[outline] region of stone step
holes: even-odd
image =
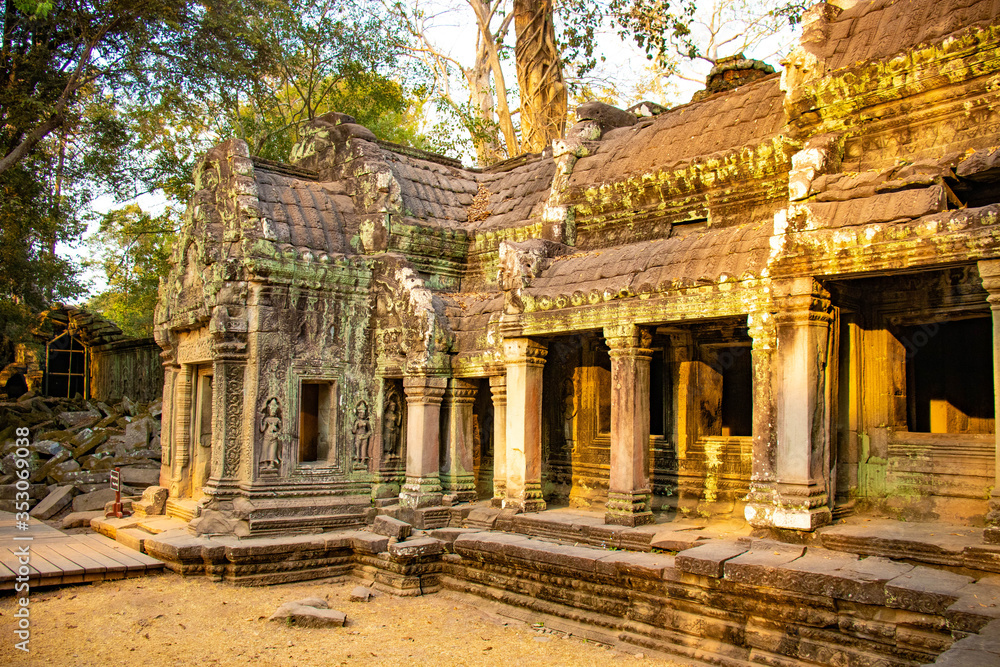
[[[197,501],[190,499],[182,499],[168,498],[166,505],[166,515],[189,522],[195,517],[197,510]]]
[[[897,559],[905,559],[931,565],[955,568],[971,567],[975,569],[985,569],[982,563],[970,563],[967,554],[983,546],[982,529],[943,523],[927,523],[905,522],[888,519],[855,517],[839,524],[822,528],[818,531],[824,547],[863,556],[879,556]]]
[[[185,528],[187,524],[184,520],[173,517],[160,515],[162,516],[148,516],[140,518],[138,523],[137,528],[150,534],[155,535],[171,530],[181,528]]]

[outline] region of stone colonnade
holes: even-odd
[[[834,426],[831,422],[831,367],[836,324],[830,295],[817,280],[808,277],[773,281],[771,308],[748,314],[753,383],[752,470],[745,517],[756,527],[810,531],[830,521],[835,491],[831,470]],[[472,407],[476,386],[464,380],[417,376],[404,379],[409,414],[406,483],[399,497],[406,507],[438,505],[446,493],[456,500],[475,500],[472,470]],[[611,359],[611,442],[609,488],[605,523],[634,526],[652,522],[649,459],[651,330],[630,324],[604,328]],[[543,341],[522,337],[504,339],[505,374],[489,378],[494,408],[494,505],[530,512],[545,509],[541,486],[543,370],[548,349]],[[1000,415],[1000,260],[983,260],[978,265],[992,310],[994,334],[995,397]],[[1000,429],[997,434],[997,478],[991,499],[985,541],[1000,545]],[[448,432],[438,433],[441,422]],[[441,421],[442,400],[446,413]]]
[[[475,487],[472,472],[472,431],[475,384],[463,379],[412,375],[403,379],[408,411],[406,480],[400,495],[401,505],[415,509],[440,504],[446,494],[457,501],[475,500]],[[528,338],[509,338],[504,341],[506,374],[489,378],[494,410],[494,505],[528,512],[544,510],[541,480],[542,450],[542,374],[548,349],[544,343]],[[610,523],[633,526],[651,522],[649,468],[650,331],[632,324],[606,328],[605,335],[612,350],[612,438],[611,483],[606,519]]]

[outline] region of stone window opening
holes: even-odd
[[[907,398],[907,427],[910,432],[949,434],[988,434],[994,432],[994,400],[992,350],[992,322],[988,317],[902,327],[897,336],[905,351]]]
[[[336,398],[335,381],[326,381],[306,380],[300,385],[299,408],[299,434],[298,457],[299,463],[323,463],[330,462],[335,454],[333,443],[336,432]]]
[[[88,394],[88,384],[87,379],[89,363],[87,347],[67,330],[47,343],[46,387],[45,392],[47,396],[73,398],[77,393],[86,398]]]

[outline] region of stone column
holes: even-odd
[[[697,458],[690,454],[699,436],[700,406],[699,368],[702,362],[696,360],[696,348],[692,333],[688,330],[676,330],[669,334],[669,362],[671,389],[671,399],[669,415],[668,435],[675,449],[677,460],[677,485],[678,507],[696,511],[704,490],[704,465]]]
[[[770,505],[755,502],[745,510],[753,526],[810,531],[831,521],[831,513],[828,504],[829,460],[825,381],[831,320],[829,295],[812,277],[775,282],[773,286],[777,350],[774,367],[776,434],[775,477],[776,500]]]
[[[443,434],[443,453],[440,476],[443,492],[458,502],[474,502],[476,498],[473,449],[474,443],[473,407],[477,387],[473,382],[453,377],[449,380],[444,399],[444,405],[446,430]]]
[[[189,480],[184,471],[188,467],[190,460],[192,388],[193,365],[184,364],[177,375],[175,383],[174,404],[176,408],[173,435],[174,446],[173,467],[170,488],[170,495],[176,498],[190,496]]]
[[[400,504],[405,507],[413,508],[440,505],[442,498],[439,476],[440,416],[441,403],[447,384],[447,378],[420,376],[404,377],[404,391],[407,403],[407,446],[406,481],[400,494]]]
[[[513,507],[525,512],[544,511],[545,503],[542,498],[541,479],[542,375],[547,349],[545,345],[528,338],[514,338],[503,341],[507,370],[506,450],[506,495],[503,501],[503,507]]]
[[[1000,415],[1000,260],[983,260],[978,262],[978,269],[983,282],[983,287],[988,293],[988,301],[992,312],[993,334],[994,403],[995,407],[994,425],[995,439],[995,480],[989,501],[989,511],[986,518],[987,526],[984,531],[984,541],[988,544],[1000,544],[1000,430],[997,426]]]
[[[494,445],[494,496],[491,503],[495,507],[503,507],[503,501],[506,496],[506,478],[507,474],[506,455],[506,433],[507,379],[505,375],[489,377],[494,410],[493,431]]]
[[[653,522],[653,517],[650,508],[651,494],[648,468],[650,441],[650,388],[651,334],[646,330],[631,324],[604,328],[605,337],[610,349],[611,367],[611,438],[609,490],[606,505],[605,523],[635,526]]]
[[[777,442],[775,425],[776,419],[776,409],[773,388],[773,367],[776,344],[776,334],[773,317],[768,311],[748,314],[748,332],[752,340],[751,356],[753,409],[752,418],[752,468],[745,516],[752,525],[767,525],[766,513],[776,504],[775,490]],[[757,516],[759,512],[763,514],[758,522]]]

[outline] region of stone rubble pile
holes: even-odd
[[[114,492],[109,489],[111,469],[121,468],[122,496],[139,495],[145,487],[158,484],[161,458],[160,433],[161,402],[137,403],[127,397],[112,406],[99,401],[49,398],[28,392],[15,401],[0,402],[0,511],[16,512],[17,448],[16,428],[29,428],[28,462],[31,515],[44,521],[69,510],[75,515],[103,511],[107,503],[114,500]]]

